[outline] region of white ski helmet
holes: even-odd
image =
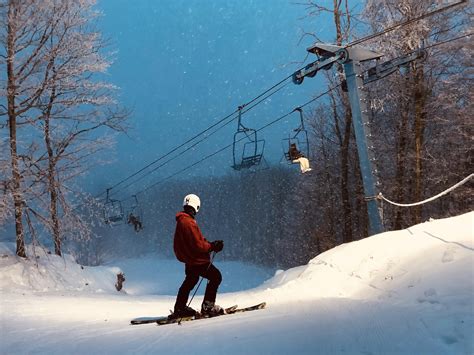
[[[197,195],[193,194],[189,194],[187,195],[186,195],[183,202],[183,206],[188,206],[186,205],[193,207],[197,214],[200,208],[200,199]]]

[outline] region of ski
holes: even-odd
[[[186,317],[171,319],[167,316],[160,316],[158,317],[143,317],[135,318],[130,321],[131,325],[135,325],[155,323],[162,324],[170,324],[179,322],[183,321],[187,321],[195,319],[195,317],[194,316],[190,317]],[[235,312],[238,308],[239,307],[236,305],[232,306],[224,309],[225,314],[229,314]],[[200,316],[199,314],[197,319],[205,318]]]
[[[157,321],[169,319],[168,318],[167,316],[160,316],[158,317],[140,317],[132,319],[130,322],[131,325],[138,325],[143,324],[156,323]]]
[[[217,315],[213,317],[201,317],[199,314],[195,316],[191,317],[178,318],[168,319],[169,318],[156,320],[156,323],[159,325],[176,324],[175,323],[181,324],[183,322],[212,318],[239,313],[257,310],[266,308],[266,302],[263,302],[256,305],[248,307],[242,308],[238,308],[235,306],[225,309],[225,314]]]
[[[242,308],[235,308],[235,309],[228,312],[228,314],[232,314],[256,310],[263,309],[266,307],[266,302],[263,302],[256,305],[248,307]]]
[[[239,313],[263,309],[266,307],[266,301],[258,304],[244,308],[240,308],[236,305],[229,307],[224,309],[224,314],[213,316],[215,317],[209,317],[203,316],[199,313],[195,316],[186,317],[178,318],[170,318],[169,316],[153,317],[141,317],[133,319],[129,322],[133,325],[146,324],[155,323],[159,325],[163,325],[172,324],[178,323],[179,324],[183,322],[212,318],[225,315],[229,315]]]

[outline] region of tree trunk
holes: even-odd
[[[48,168],[47,172],[48,186],[50,197],[50,205],[51,227],[55,249],[55,254],[61,256],[61,240],[60,227],[58,215],[58,186],[56,183],[56,162],[57,162],[52,145],[51,138],[50,121],[51,123],[51,114],[56,96],[56,88],[54,85],[51,90],[49,101],[43,116],[44,120],[44,136],[46,148],[48,156]],[[48,63],[48,68],[54,68],[54,58]],[[52,78],[56,78],[56,74],[53,69],[54,74]]]
[[[335,27],[336,27],[336,35],[337,35],[336,39],[336,43],[339,47],[342,43],[342,30],[341,26],[340,7],[341,3],[340,0],[333,0],[333,7],[334,11],[333,11]]]
[[[352,220],[352,210],[350,202],[349,179],[349,157],[350,143],[352,124],[352,116],[349,101],[346,93],[342,91],[341,92],[342,101],[344,109],[344,134],[342,138],[342,142],[340,154],[341,164],[341,195],[343,207],[344,225],[343,243],[350,242],[353,240]],[[333,14],[336,31],[336,44],[340,46],[342,43],[343,38],[341,22],[340,1],[336,0],[333,0],[334,10]],[[344,71],[341,65],[338,65],[339,76],[341,81],[344,80]]]
[[[404,104],[401,109],[401,114],[398,133],[399,133],[399,136],[397,148],[397,162],[396,171],[397,201],[404,202],[404,193],[405,189],[404,182],[404,174],[406,166],[407,133],[408,121],[408,113],[407,108]],[[397,231],[402,228],[402,217],[403,215],[402,208],[398,207],[396,213],[394,227]]]
[[[349,153],[351,132],[352,120],[351,113],[349,109],[344,105],[346,110],[345,115],[345,122],[344,135],[341,148],[341,194],[343,206],[344,222],[344,230],[343,241],[344,243],[353,241],[352,220],[352,211],[349,196]]]
[[[16,254],[21,257],[26,257],[24,237],[24,231],[22,222],[23,206],[23,201],[21,189],[21,177],[18,164],[17,143],[17,139],[15,101],[16,90],[14,68],[14,48],[16,39],[15,36],[16,30],[13,23],[14,11],[14,7],[10,2],[8,12],[7,39],[7,100],[9,124],[11,162],[12,172],[12,181],[11,186],[13,197],[15,216],[16,242]]]
[[[424,133],[426,121],[425,105],[426,103],[426,90],[424,86],[424,79],[423,66],[415,69],[415,92],[414,96],[415,100],[415,182],[414,201],[421,201],[423,197],[423,175],[422,152],[424,141]],[[414,223],[417,224],[422,222],[422,205],[414,207]]]
[[[45,121],[44,130],[44,135],[48,156],[48,186],[50,197],[50,206],[51,226],[55,248],[55,254],[61,256],[61,241],[60,230],[57,205],[58,207],[58,196],[57,189],[55,181],[55,159],[54,154],[51,143],[50,132],[50,120],[48,116]]]

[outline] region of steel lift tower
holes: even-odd
[[[383,232],[384,229],[376,198],[377,194],[376,172],[371,135],[365,84],[382,78],[392,73],[402,66],[425,55],[424,50],[419,50],[407,55],[376,65],[368,70],[363,70],[361,63],[379,58],[383,55],[358,46],[345,47],[327,44],[316,43],[306,50],[318,56],[318,60],[308,65],[303,69],[299,70],[293,74],[293,82],[300,85],[305,77],[314,77],[320,69],[329,70],[335,62],[343,65],[352,115],[353,124],[356,140],[365,196],[367,203],[369,222],[369,234],[371,235]]]

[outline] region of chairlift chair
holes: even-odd
[[[307,130],[305,129],[304,122],[303,112],[301,108],[297,107],[294,111],[298,111],[300,119],[300,125],[295,129],[294,129],[292,134],[289,134],[288,138],[283,138],[283,146],[284,156],[289,163],[297,163],[290,157],[289,152],[291,144],[296,144],[297,148],[303,155],[309,159],[309,143]]]
[[[123,223],[124,219],[124,213],[122,204],[120,200],[112,199],[109,196],[109,189],[107,189],[107,194],[103,209],[104,218],[104,222],[109,225],[117,225]]]
[[[242,107],[239,107],[238,122],[238,127],[237,131],[234,135],[233,146],[233,163],[232,167],[237,171],[244,169],[249,169],[259,165],[262,161],[265,144],[265,140],[261,139],[258,139],[257,132],[255,129],[245,127],[241,122],[241,113]]]
[[[133,202],[127,210],[127,212],[126,216],[127,220],[130,215],[131,214],[137,218],[139,222],[143,223],[143,212],[136,195],[133,195]]]

